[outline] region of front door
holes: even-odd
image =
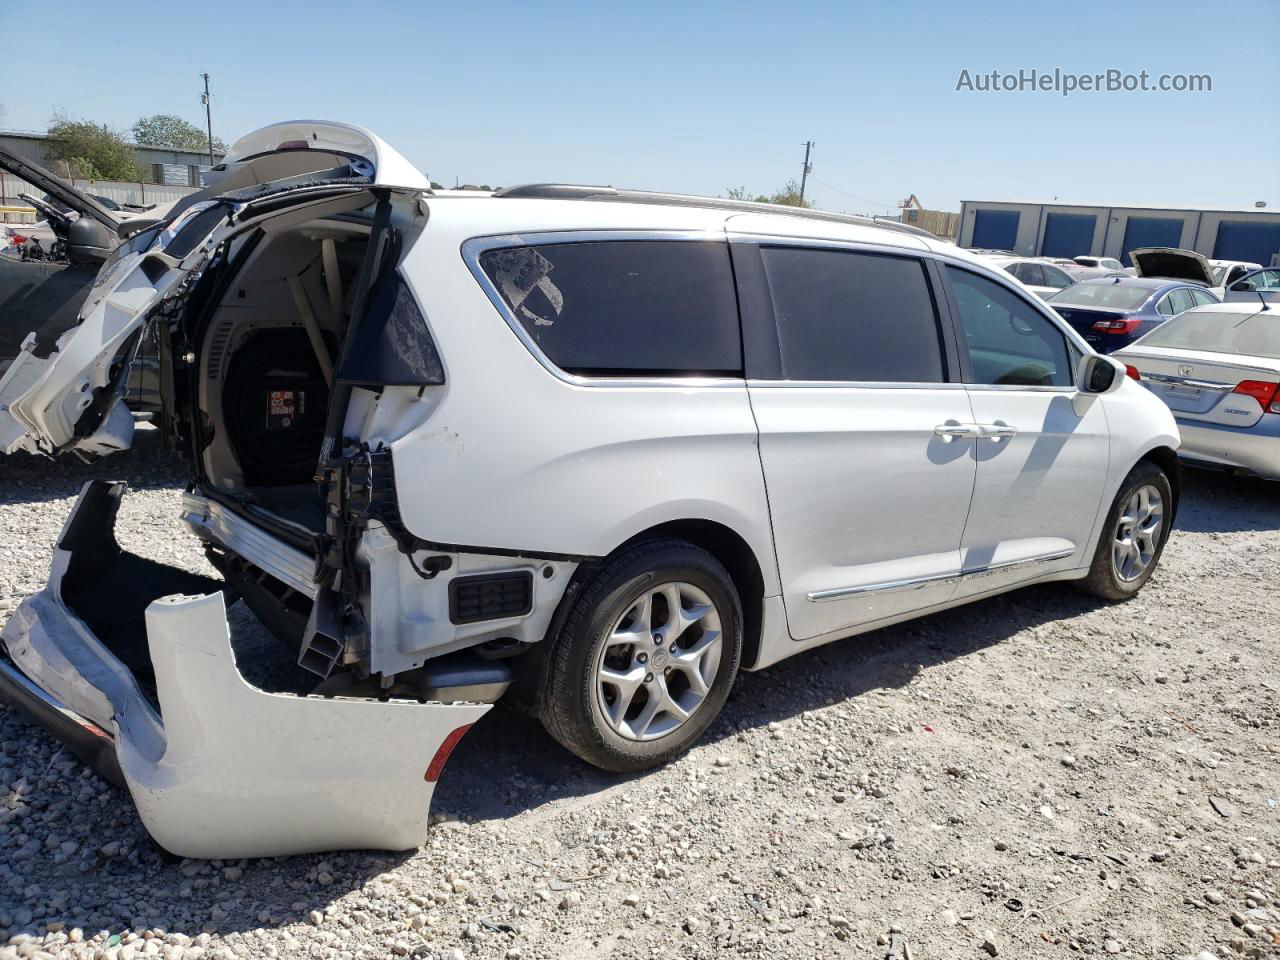
[[[806,639],[870,623],[949,600],[961,565],[960,546],[975,475],[970,405],[944,341],[929,272],[920,258],[856,249],[762,241],[757,244],[735,244],[735,268],[744,287],[743,308],[747,333],[749,392],[760,435],[760,448],[789,628],[794,639]],[[776,327],[776,336],[755,338],[749,333],[759,304]],[[753,355],[752,342],[773,346],[774,357]]]
[[[1100,398],[1080,393],[1075,386],[1076,352],[1061,329],[1019,291],[969,270],[947,266],[947,274],[967,365],[968,392],[979,436],[974,445],[978,474],[962,546],[963,577],[956,597],[976,595],[1050,572],[1088,565],[1088,541],[1099,509],[1108,465],[1109,441],[1107,421]]]

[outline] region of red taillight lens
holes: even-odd
[[[11,240],[14,245],[20,245],[26,242],[28,238],[26,236],[15,233],[11,235]]]
[[[1141,375],[1138,369],[1132,365],[1125,365],[1125,372],[1128,377],[1136,381],[1141,381]]]
[[[472,725],[468,724],[456,729],[446,736],[438,748],[425,773],[424,779],[428,782],[435,783],[438,779],[449,757],[463,737],[470,729]]]
[[[1238,383],[1232,393],[1246,395],[1252,397],[1258,402],[1265,412],[1280,413],[1280,383],[1250,380],[1245,380]]]
[[[1131,318],[1127,317],[1117,320],[1103,320],[1095,322],[1091,327],[1096,331],[1110,333],[1130,333],[1134,331],[1141,322],[1139,318]]]

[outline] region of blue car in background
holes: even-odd
[[[1049,297],[1047,303],[1058,313],[1100,353],[1106,354],[1125,346],[1177,315],[1193,307],[1220,302],[1218,297],[1201,284],[1156,277],[1101,277],[1078,282]]]

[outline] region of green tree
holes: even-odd
[[[173,115],[159,114],[141,118],[132,127],[135,143],[144,145],[196,152],[206,152],[209,148],[208,136],[205,130],[192,124],[181,118]],[[226,153],[226,144],[218,138],[213,139],[213,150],[217,153]]]
[[[758,194],[753,197],[744,186],[727,189],[725,196],[729,199],[810,208],[814,205],[807,199],[802,200],[800,194],[800,188],[797,180],[791,179],[782,187],[770,195]]]
[[[50,159],[64,162],[67,176],[97,179],[132,180],[141,179],[143,172],[137,158],[135,147],[118,132],[107,127],[84,119],[73,120],[60,113],[55,115],[48,129]]]

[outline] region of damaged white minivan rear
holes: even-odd
[[[129,788],[147,828],[161,846],[179,855],[214,857],[256,856],[348,847],[404,849],[420,843],[434,782],[453,744],[507,687],[508,671],[454,662],[442,670],[400,675],[397,689],[369,681],[367,642],[343,651],[342,593],[358,589],[341,567],[354,548],[341,500],[355,489],[344,467],[341,414],[357,381],[420,395],[444,381],[440,361],[394,277],[400,255],[427,219],[419,200],[430,184],[382,142],[354,127],[301,123],[268,128],[240,141],[217,170],[217,183],[184,201],[166,222],[139,225],[103,266],[77,325],[52,346],[30,337],[0,383],[0,443],[4,451],[99,456],[130,446],[134,419],[122,401],[131,363],[147,328],[160,340],[164,433],[192,461],[193,475],[183,512],[225,580],[196,576],[120,550],[112,533],[124,483],[95,480],[86,486],[57,544],[49,586],[21,606],[4,628],[6,691],[111,779]],[[268,694],[245,683],[234,661],[224,607],[241,596],[290,644],[312,636],[302,661],[335,688],[306,695]],[[324,492],[330,488],[336,511],[326,531]],[[339,456],[320,455],[330,428]],[[355,331],[353,316],[378,326]],[[313,612],[322,626],[306,630]]]
[[[1168,409],[1003,272],[916,229],[809,210],[574,185],[532,184],[489,193],[433,191],[427,179],[370,132],[341,124],[292,121],[238,140],[206,189],[182,201],[162,223],[139,223],[104,265],[76,326],[50,345],[32,336],[0,382],[0,450],[99,457],[130,445],[134,419],[120,401],[142,339],[158,352],[162,437],[191,467],[180,518],[202,542],[217,577],[200,576],[122,551],[112,532],[125,484],[104,479],[88,483],[64,527],[46,589],[25,601],[4,626],[0,690],[131,793],[146,827],[164,848],[185,856],[232,858],[351,847],[406,849],[421,843],[435,779],[463,733],[501,697],[536,716],[565,748],[605,770],[638,771],[679,756],[713,724],[737,675],[829,641],[1041,581],[1070,580],[1111,601],[1132,597],[1155,571],[1178,505],[1177,432]],[[295,690],[269,692],[250,684],[232,646],[226,609],[240,601],[277,637],[308,679]]]

